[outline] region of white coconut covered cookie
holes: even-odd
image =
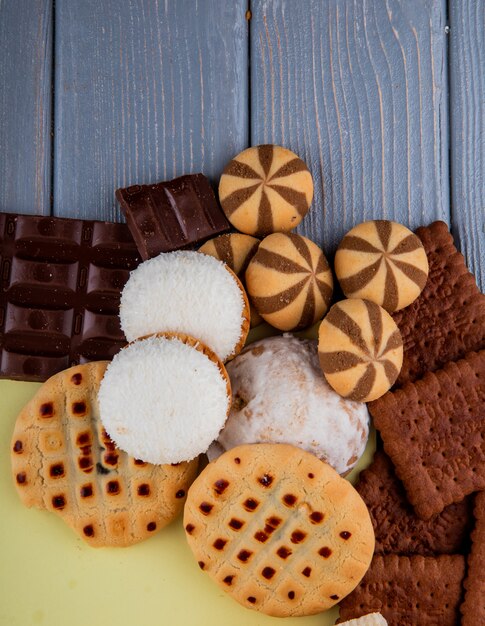
[[[353,468],[364,451],[369,433],[369,415],[365,404],[344,399],[334,392],[323,377],[319,364],[316,341],[298,338],[288,334],[281,336],[264,339],[248,346],[227,366],[232,388],[232,404],[228,419],[216,442],[213,443],[208,453],[211,461],[225,451],[244,443],[288,443],[307,450],[328,463],[340,474],[345,474]]]

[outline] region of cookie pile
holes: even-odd
[[[199,174],[153,185],[137,185],[116,192],[144,259],[120,285],[119,325],[130,343],[108,361],[75,366],[50,378],[18,417],[12,441],[12,465],[16,487],[24,504],[58,512],[91,545],[130,545],[151,535],[179,513],[186,498],[184,524],[187,540],[201,569],[243,606],[276,616],[314,614],[340,603],[340,621],[351,625],[456,624],[462,611],[464,624],[477,624],[484,587],[481,570],[485,551],[485,303],[443,223],[437,223],[413,233],[398,223],[375,219],[356,226],[344,236],[335,256],[335,273],[346,298],[332,305],[334,275],[323,251],[310,240],[291,232],[309,211],[314,186],[307,165],[295,154],[279,146],[264,145],[246,149],[227,165],[219,184],[220,209],[206,180]],[[368,437],[369,409],[382,440],[371,466],[362,473],[356,490],[343,477],[361,457]],[[321,320],[317,341],[285,335],[259,341],[244,348],[250,324],[264,321],[280,331],[304,330]],[[207,451],[211,462],[194,481],[198,455]],[[185,248],[203,243],[197,252]]]

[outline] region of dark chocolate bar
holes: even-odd
[[[208,179],[202,173],[182,176],[173,180],[149,185],[135,185],[117,190],[116,195],[142,258],[146,260],[159,254],[190,246],[228,231],[230,225],[218,204]]]
[[[111,359],[126,342],[118,318],[120,294],[131,270],[139,264],[140,259],[127,225],[85,220],[9,214],[0,214],[0,377],[30,381],[43,381],[55,373],[77,363],[95,360]]]

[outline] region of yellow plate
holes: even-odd
[[[59,517],[46,511],[25,508],[17,497],[10,471],[10,441],[16,416],[38,389],[38,384],[0,381],[0,622],[1,626],[149,626],[265,626],[279,623],[285,626],[333,626],[338,616],[338,609],[307,618],[272,618],[241,607],[200,571],[186,543],[180,517],[157,535],[144,542],[128,548],[92,548],[80,539]],[[374,451],[374,436],[371,437],[363,457],[349,478],[355,478],[358,471],[369,464]]]

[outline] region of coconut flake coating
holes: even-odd
[[[226,366],[231,381],[232,393],[232,404],[228,419],[216,442],[209,448],[209,459],[213,459],[223,452],[241,444],[250,443],[288,443],[307,450],[328,463],[340,474],[345,474],[353,468],[364,451],[369,433],[369,415],[365,404],[344,399],[334,392],[323,377],[319,364],[316,341],[298,338],[288,334],[282,336],[264,339],[248,346],[232,361]]]
[[[242,289],[237,279],[222,262],[210,256],[190,251],[177,251],[163,254],[142,263],[131,273],[122,293],[120,305],[120,317],[121,327],[129,341],[158,332],[174,332],[185,333],[202,341],[224,361],[236,352],[238,344],[244,341],[243,332],[246,305]]]
[[[168,339],[164,337],[150,337],[135,342],[119,352],[108,367],[100,386],[99,399],[100,417],[106,431],[119,448],[138,459],[155,464],[177,463],[190,460],[205,452],[224,424],[229,406],[227,383],[217,364],[202,352],[178,339]]]

